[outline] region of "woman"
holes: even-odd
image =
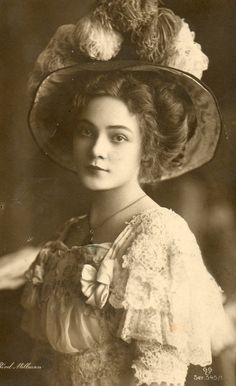
[[[35,361],[45,361],[45,382],[49,385],[87,386],[161,384],[184,385],[189,363],[206,366],[211,363],[211,345],[219,352],[230,340],[222,307],[220,290],[204,266],[196,240],[183,219],[172,211],[161,207],[145,194],[142,187],[144,183],[151,183],[180,175],[205,163],[213,156],[220,132],[220,118],[214,97],[197,78],[207,66],[207,59],[196,43],[186,24],[169,10],[157,7],[157,1],[129,2],[121,1],[103,1],[87,16],[74,25],[61,27],[39,58],[31,80],[31,87],[35,94],[29,118],[30,127],[38,144],[53,160],[77,173],[82,184],[91,194],[90,213],[69,220],[56,240],[46,244],[26,274],[28,280],[23,294],[22,303],[26,310],[22,327],[36,340]],[[111,57],[119,56],[123,40],[130,38],[134,44],[137,60],[111,61]],[[139,58],[149,63],[140,63]]]

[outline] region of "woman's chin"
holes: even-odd
[[[93,191],[104,191],[118,189],[122,187],[127,186],[127,189],[129,189],[131,185],[131,181],[135,181],[132,175],[122,176],[122,178],[118,178],[113,175],[113,177],[111,174],[97,173],[93,175],[88,175],[84,173],[78,173],[78,177],[80,181],[84,188]]]
[[[115,187],[114,184],[109,183],[106,181],[102,181],[101,179],[89,178],[81,178],[79,177],[81,183],[84,187],[85,188],[92,191],[100,191],[113,189]]]

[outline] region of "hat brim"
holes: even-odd
[[[194,135],[189,139],[185,147],[184,156],[181,160],[181,165],[174,165],[164,171],[158,180],[164,180],[179,176],[203,165],[211,160],[215,153],[221,130],[221,119],[219,109],[214,95],[208,87],[196,78],[190,74],[173,68],[149,64],[126,60],[126,61],[95,62],[70,66],[50,73],[41,83],[37,89],[28,117],[29,126],[35,140],[44,153],[61,166],[75,172],[75,166],[73,162],[72,151],[71,129],[67,123],[67,117],[71,111],[70,106],[71,100],[67,91],[68,84],[72,89],[77,79],[82,78],[84,73],[92,72],[96,73],[103,72],[119,71],[130,72],[142,72],[149,73],[152,78],[157,77],[180,84],[186,91],[193,102],[196,114],[197,124]],[[57,90],[57,102],[53,101],[53,93]],[[65,96],[69,97],[65,103]]]

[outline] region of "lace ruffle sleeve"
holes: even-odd
[[[187,368],[190,363],[197,365],[205,366],[211,364],[211,343],[216,333],[219,338],[219,346],[223,347],[227,340],[227,325],[221,299],[221,291],[205,267],[195,238],[182,218],[170,210],[164,210],[154,217],[144,216],[136,228],[137,236],[131,244],[122,259],[122,267],[119,279],[115,280],[113,292],[110,297],[110,304],[117,308],[125,308],[118,330],[118,334],[123,340],[134,343],[137,356],[133,363],[133,367],[140,384],[145,383],[150,386],[152,382],[160,383],[165,382],[183,386],[187,372]],[[212,315],[218,322],[214,325]]]

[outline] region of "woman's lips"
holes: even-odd
[[[103,168],[96,165],[88,165],[87,168],[88,169],[92,171],[99,171],[108,172],[108,170]]]

